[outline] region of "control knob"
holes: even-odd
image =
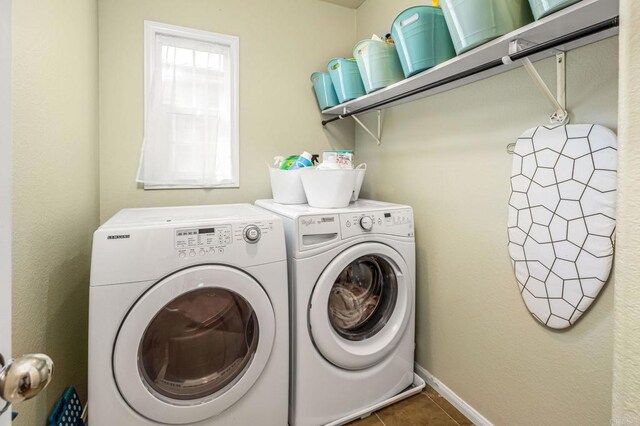
[[[360,225],[363,230],[367,231],[371,231],[373,227],[373,220],[371,217],[367,216],[363,216],[360,220]]]
[[[256,225],[250,225],[245,228],[243,233],[244,235],[244,239],[249,243],[253,244],[257,243],[260,239],[261,237],[261,233],[260,228]]]

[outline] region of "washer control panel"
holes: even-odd
[[[346,238],[358,235],[372,233],[377,233],[401,236],[414,237],[413,213],[411,209],[396,209],[398,210],[345,213],[340,215],[340,219],[342,238]]]
[[[339,240],[369,234],[380,234],[404,237],[414,237],[413,211],[409,208],[367,211],[357,211],[338,214],[306,215],[298,218],[297,227],[298,250],[307,250],[317,247],[322,244],[326,245]]]
[[[198,228],[188,228],[175,230],[175,249],[178,250],[178,256],[182,258],[199,256],[203,256],[207,254],[224,253],[225,247],[232,243],[232,229],[231,225],[217,225],[215,226],[209,226]]]

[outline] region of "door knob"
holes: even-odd
[[[0,415],[4,413],[11,404],[31,399],[43,390],[50,383],[53,373],[54,364],[51,358],[44,354],[29,354],[10,361],[5,365],[4,360],[0,354],[0,394],[0,398],[6,401],[5,407],[0,410]]]

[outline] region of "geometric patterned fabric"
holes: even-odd
[[[617,172],[617,137],[611,130],[599,125],[561,125],[554,127],[540,127],[528,130],[517,141],[514,152],[508,222],[509,252],[521,295],[528,310],[541,323],[551,328],[562,329],[572,326],[594,301],[608,279],[612,265],[615,240]]]

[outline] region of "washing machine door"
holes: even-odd
[[[114,376],[120,393],[133,410],[153,421],[170,424],[185,424],[212,418],[238,401],[254,384],[266,366],[274,343],[275,327],[274,311],[268,296],[258,282],[246,273],[229,267],[217,265],[202,265],[177,272],[158,282],[137,301],[124,320],[115,342],[113,357]]]
[[[349,248],[336,257],[321,274],[312,293],[309,309],[310,332],[315,345],[325,359],[342,368],[352,370],[368,368],[378,363],[396,348],[407,327],[414,304],[414,283],[407,265],[399,253],[386,245],[378,243],[364,243]]]

